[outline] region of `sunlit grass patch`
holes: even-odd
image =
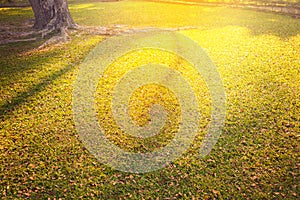
[[[174,4],[136,1],[121,1],[119,2],[94,2],[92,7],[90,3],[84,4],[74,4],[70,5],[70,10],[76,22],[80,24],[87,25],[110,26],[119,24],[131,27],[155,27],[159,28],[168,27],[175,27],[194,26],[201,30],[208,30],[214,28],[220,28],[228,26],[238,26],[247,27],[254,35],[269,34],[276,35],[282,37],[292,36],[298,33],[300,22],[288,16],[281,15],[277,15],[274,18],[274,14],[240,9],[221,7],[212,7]],[[77,9],[77,7],[81,7],[87,5],[87,9]]]
[[[144,125],[150,120],[149,112],[151,107],[155,104],[159,104],[163,106],[168,114],[168,119],[161,131],[154,137],[146,139],[141,139],[126,135],[115,122],[111,107],[112,105],[112,96],[115,86],[125,73],[139,66],[150,64],[157,64],[170,67],[180,72],[195,92],[201,115],[201,119],[199,119],[199,125],[201,124],[202,129],[199,129],[199,134],[202,138],[205,133],[205,127],[210,117],[210,100],[208,90],[204,81],[196,69],[186,61],[172,53],[156,49],[144,49],[131,52],[126,54],[113,63],[105,73],[99,83],[97,92],[98,118],[100,124],[113,141],[125,148],[147,151],[152,151],[166,144],[178,131],[180,120],[181,108],[177,98],[173,93],[166,88],[155,84],[151,85],[147,85],[139,89],[132,96],[129,103],[129,113],[133,120],[136,120],[136,124]]]

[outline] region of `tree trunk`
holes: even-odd
[[[44,29],[50,32],[55,31],[59,31],[61,32],[68,28],[72,28],[76,27],[76,25],[73,20],[69,12],[67,0],[29,0],[33,10],[35,18],[35,22],[34,27],[35,28],[39,30],[43,30]]]

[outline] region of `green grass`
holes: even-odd
[[[180,32],[196,41],[207,51],[217,67],[222,78],[227,96],[227,115],[223,134],[211,153],[202,160],[197,156],[205,126],[201,127],[198,136],[187,153],[165,169],[146,174],[132,174],[116,171],[98,162],[86,149],[80,141],[74,125],[72,111],[72,99],[73,83],[76,78],[80,64],[91,49],[104,38],[97,36],[72,36],[72,41],[66,45],[52,47],[41,51],[31,50],[41,42],[0,45],[0,197],[10,199],[21,198],[45,199],[54,197],[65,199],[75,198],[128,199],[174,199],[178,198],[213,199],[243,198],[254,199],[297,199],[299,195],[299,182],[300,82],[300,21],[287,16],[244,10],[213,7],[203,7],[144,2],[123,2],[101,3],[70,4],[70,10],[76,22],[87,25],[102,25],[123,24],[133,27],[153,26],[158,27],[195,26],[199,28]],[[19,24],[31,17],[33,13],[28,9],[0,9],[0,24]],[[123,62],[138,62],[150,59],[171,63],[177,58],[154,51],[135,52]],[[143,146],[128,139],[125,144],[113,138],[123,148],[131,150],[146,151],[161,145],[160,141]],[[150,102],[134,102],[133,108],[143,105],[147,107],[158,99],[150,96]],[[165,106],[172,109],[172,104],[175,100],[165,92],[163,98],[170,98]],[[101,99],[99,99],[99,117],[104,116],[106,107],[101,107]],[[133,117],[144,116],[145,112],[141,109],[133,112]],[[206,97],[206,93],[196,90],[198,82],[194,82],[195,89],[198,96]],[[203,111],[206,117],[208,107],[202,102]],[[114,127],[104,123],[107,129],[114,133]],[[176,108],[171,122],[176,125]],[[119,74],[112,69],[106,72],[109,76],[114,73]],[[189,76],[192,81],[197,79],[197,74]],[[147,121],[147,116],[140,119],[142,124]],[[162,137],[162,142],[168,141],[168,137]],[[104,89],[110,89],[111,85],[105,85]],[[205,86],[201,85],[200,89],[205,91]],[[140,99],[138,93],[133,98]],[[152,93],[150,88],[145,94]],[[164,92],[162,88],[154,90]],[[119,77],[112,76],[112,81]]]
[[[24,20],[31,18],[33,18],[33,13],[31,9],[32,8],[21,8],[23,9],[17,8],[0,8],[0,17],[1,25],[13,25],[17,26],[24,22]]]

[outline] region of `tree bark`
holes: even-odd
[[[35,29],[42,30],[44,29],[51,32],[54,31],[63,31],[68,28],[72,28],[76,27],[76,25],[71,16],[69,11],[68,6],[67,0],[29,0],[33,10],[35,18],[35,22],[34,27]]]

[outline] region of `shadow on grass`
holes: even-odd
[[[26,91],[20,93],[14,97],[13,97],[11,101],[6,101],[0,108],[0,119],[4,119],[6,115],[6,117],[8,117],[10,112],[11,112],[17,107],[21,105],[26,102],[29,102],[31,97],[37,94],[43,90],[49,85],[62,76],[73,69],[74,69],[74,65],[67,65],[67,66],[54,72],[49,76],[50,75],[47,75],[40,79],[44,81],[42,81],[34,85]]]
[[[32,51],[42,44],[44,40],[33,43],[29,42],[20,42],[12,44],[0,46],[0,54],[2,59],[0,61],[0,80],[4,78],[13,82],[21,77],[24,72],[37,69],[41,65],[38,65],[42,62],[47,64],[62,52],[50,51],[40,52],[35,55],[19,55],[22,54],[26,54]],[[33,57],[29,59],[28,57]]]

